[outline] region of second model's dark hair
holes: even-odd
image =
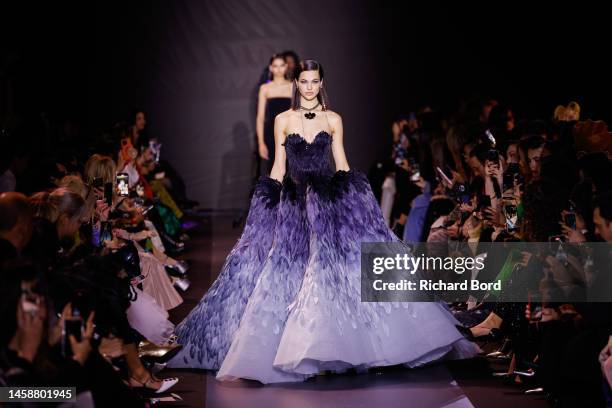
[[[298,80],[301,73],[305,71],[318,71],[320,76],[321,82],[324,78],[324,71],[322,66],[318,61],[311,59],[305,59],[296,64],[294,75],[294,81],[299,81]],[[323,82],[322,82],[317,97],[319,102],[322,106],[322,110],[328,110],[330,107],[329,99]],[[293,84],[293,93],[291,109],[296,110],[300,108],[300,97],[299,88],[295,82]]]
[[[280,59],[284,61],[285,61],[283,54],[278,53],[271,55],[269,62],[269,67],[276,59]],[[268,79],[270,82],[273,78],[273,74],[268,69]],[[287,78],[287,75],[285,75],[285,78]]]

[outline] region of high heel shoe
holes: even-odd
[[[175,343],[168,344],[160,346],[145,340],[146,341],[141,341],[138,347],[138,354],[140,358],[148,360],[149,362],[153,362],[162,364],[165,363],[174,357],[183,347],[182,345]]]
[[[166,268],[168,268],[176,272],[181,275],[185,275],[187,271],[188,271],[190,267],[188,263],[186,261],[182,260],[178,260],[175,264],[171,265],[166,265]]]
[[[529,389],[523,392],[527,395],[535,395],[544,394],[545,392],[544,388],[542,387],[538,387],[530,389]]]
[[[506,360],[511,358],[510,354],[511,350],[511,346],[512,342],[509,338],[506,338],[498,350],[495,351],[487,354],[486,357],[499,359]]]
[[[503,339],[503,335],[500,329],[496,328],[491,328],[485,333],[487,334],[474,335],[472,331],[468,329],[471,335],[470,340],[475,341],[495,342]]]
[[[471,341],[475,341],[476,338],[474,336],[470,329],[465,327],[461,325],[455,325],[456,329],[465,337],[469,340]]]
[[[182,278],[177,278],[173,277],[172,279],[173,285],[179,289],[183,292],[186,292],[189,288],[191,284],[191,283],[188,279],[184,277]]]
[[[163,379],[158,379],[149,372],[144,382],[138,380],[132,376],[130,376],[129,381],[131,387],[156,394],[160,394],[165,392],[171,388],[178,383],[179,379],[175,377]],[[161,384],[159,388],[154,388],[149,385],[159,381],[161,381]],[[139,384],[137,386],[133,385],[132,382]]]
[[[530,368],[526,370],[514,370],[513,374],[525,377],[531,377],[535,376],[535,371],[532,369]]]
[[[184,248],[184,242],[177,240],[173,239],[171,236],[164,232],[161,232],[160,237],[171,246],[176,248],[177,249],[182,248],[180,249]]]

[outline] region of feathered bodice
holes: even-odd
[[[296,133],[292,133],[287,136],[284,143],[287,159],[287,175],[297,184],[304,184],[324,178],[330,177],[334,172],[331,165],[331,147],[332,137],[327,131],[320,131],[311,142],[306,141],[303,136]]]

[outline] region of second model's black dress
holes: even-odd
[[[266,105],[264,127],[264,141],[267,147],[269,154],[269,159],[264,167],[269,174],[272,168],[274,161],[275,153],[274,130],[274,122],[277,115],[289,109],[291,105],[291,98],[285,97],[275,97],[266,99]]]

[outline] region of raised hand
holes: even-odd
[[[84,365],[92,350],[91,342],[91,338],[93,337],[94,326],[93,321],[95,313],[92,311],[87,319],[85,329],[84,329],[81,337],[81,341],[77,341],[75,337],[72,335],[69,336],[70,345],[73,353],[73,359],[80,363],[82,365]]]

